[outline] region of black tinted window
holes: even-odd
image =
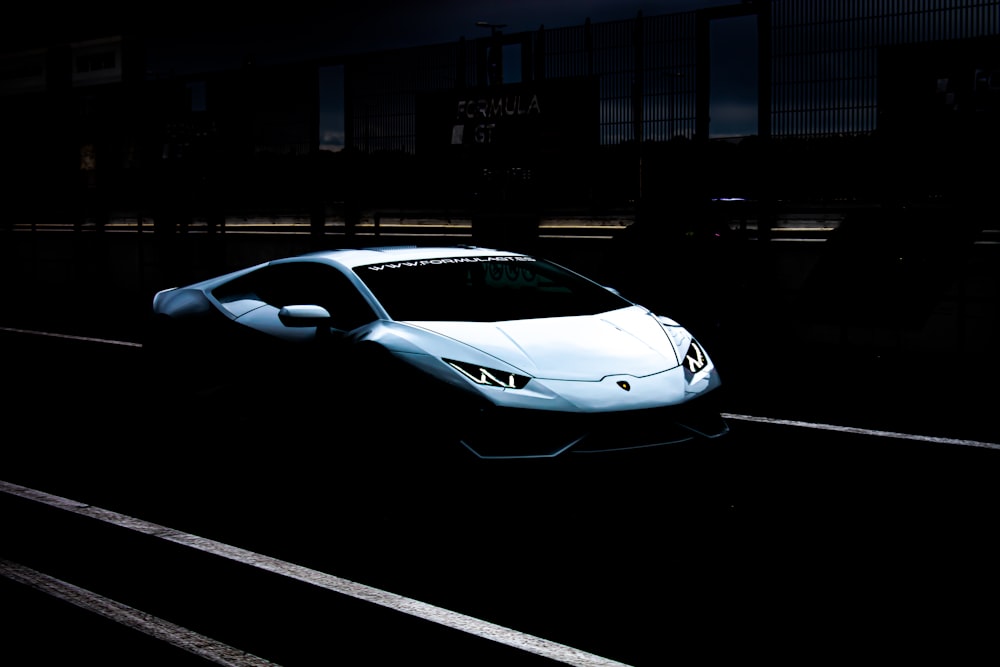
[[[496,321],[595,314],[621,308],[632,304],[603,287],[553,264],[525,257],[513,258],[457,258],[428,261],[371,265],[357,268],[356,272],[364,280],[392,318],[398,320]]]
[[[259,300],[278,308],[288,305],[318,305],[327,309],[331,315],[333,327],[350,330],[376,319],[376,315],[348,278],[335,268],[316,262],[293,262],[271,265],[237,279],[215,290],[213,295],[221,301],[249,298]]]

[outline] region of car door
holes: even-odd
[[[228,341],[229,352],[226,356],[233,360],[234,369],[244,380],[256,383],[300,384],[311,379],[318,380],[333,358],[349,356],[350,339],[346,334],[374,320],[378,317],[350,280],[335,267],[317,261],[293,261],[272,264],[240,278],[214,294],[223,306],[237,307],[239,313],[234,320],[237,329]],[[282,308],[288,306],[320,306],[330,315],[328,319],[295,320],[281,317]]]

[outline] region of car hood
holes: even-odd
[[[668,337],[655,317],[642,307],[630,307],[596,315],[478,323],[474,322],[409,322],[414,325],[460,342],[506,362],[537,378],[588,381],[596,381],[611,375],[628,375],[643,377],[678,366],[677,356]]]

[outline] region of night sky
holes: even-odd
[[[700,8],[739,4],[738,0],[516,0],[485,2],[481,0],[428,0],[407,2],[400,0],[366,0],[355,3],[327,3],[326,7],[301,3],[259,4],[245,3],[228,8],[183,0],[177,2],[103,8],[93,3],[61,8],[55,17],[51,5],[24,5],[9,11],[0,31],[6,50],[40,47],[39,40],[73,40],[71,34],[85,28],[109,34],[140,31],[147,41],[151,69],[179,74],[238,68],[248,55],[262,65],[306,59],[448,42],[464,37],[470,40],[490,33],[488,29],[476,26],[477,21],[506,25],[503,32],[510,33],[580,25],[589,17],[594,23],[634,18],[641,11],[646,17],[681,12]]]

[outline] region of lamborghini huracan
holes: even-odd
[[[158,390],[156,400],[198,404],[227,420],[290,420],[296,415],[322,415],[325,420],[369,430],[394,429],[399,441],[413,447],[451,447],[483,459],[549,458],[660,446],[723,436],[729,430],[717,403],[721,378],[706,348],[681,324],[629,300],[615,290],[552,261],[521,253],[473,246],[431,247],[394,246],[320,251],[276,259],[187,285],[161,290],[153,296],[149,330],[144,346]]]

